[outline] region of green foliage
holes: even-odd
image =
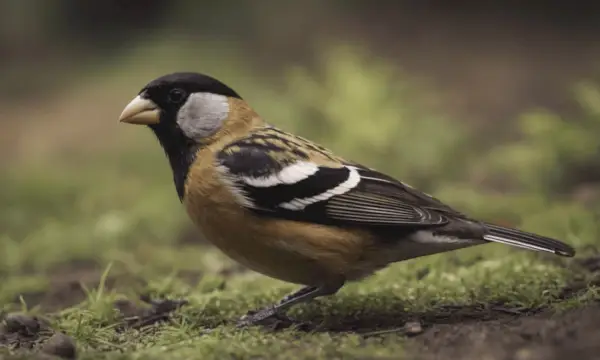
[[[537,110],[524,113],[517,122],[520,133],[520,139],[514,142],[502,145],[493,149],[490,157],[485,159],[490,176],[501,175],[513,186],[528,192],[540,192],[551,197],[557,192],[568,191],[575,186],[600,179],[598,170],[600,166],[598,155],[600,148],[600,89],[596,83],[584,82],[575,87],[575,96],[580,106],[579,112],[568,118],[564,118],[547,110]],[[508,178],[501,174],[510,174]]]

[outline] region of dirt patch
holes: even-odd
[[[13,303],[18,304],[23,299],[29,308],[38,307],[44,312],[50,313],[76,305],[85,300],[87,296],[86,290],[98,289],[106,268],[92,261],[74,261],[49,271],[49,284],[45,290],[22,293],[13,299]],[[104,281],[104,285],[107,290],[125,290],[130,292],[139,289],[144,289],[147,285],[145,281],[117,268],[113,267]],[[177,273],[177,277],[191,285],[197,284],[203,276],[202,272],[185,270]],[[223,276],[227,275],[226,272],[235,272],[238,268],[228,269],[223,270]]]
[[[102,275],[102,271],[97,264],[90,262],[79,261],[64,265],[52,271],[49,280],[48,288],[46,290],[26,293],[20,295],[25,301],[29,307],[39,306],[45,311],[51,312],[69,307],[79,303],[84,300],[86,296],[84,287],[90,289],[97,286]],[[112,286],[114,281],[111,276],[106,279],[106,286]]]
[[[20,295],[29,307],[39,306],[44,312],[51,312],[66,308],[77,304],[83,301],[87,297],[86,289],[96,289],[100,284],[103,274],[106,269],[94,262],[90,261],[75,261],[71,263],[64,264],[57,268],[50,271],[49,282],[47,289],[42,291],[24,293]],[[143,286],[143,282],[116,270],[108,274],[103,285],[108,289],[123,288],[134,286]],[[20,299],[13,300],[18,303]]]
[[[57,358],[72,359],[76,358],[76,346],[73,340],[68,336],[52,329],[47,321],[39,317],[16,313],[4,315],[0,327],[0,347],[7,348],[14,352],[19,353],[26,354],[28,358],[38,359],[51,358]]]
[[[279,330],[294,327],[298,330],[308,332],[357,333],[367,337],[393,333],[400,333],[412,336],[420,334],[438,325],[464,324],[478,322],[484,323],[497,320],[512,319],[536,314],[545,310],[510,307],[490,304],[468,305],[441,305],[429,311],[422,313],[411,313],[403,311],[403,306],[399,303],[398,308],[379,313],[368,310],[350,315],[332,316],[325,318],[316,316],[307,321],[287,317],[282,315],[264,320],[261,325],[270,330]]]
[[[487,322],[476,322],[457,324],[443,324],[434,326],[420,336],[416,337],[411,345],[414,358],[426,360],[432,359],[479,359],[502,360],[506,359],[537,360],[546,360],[572,358],[577,359],[597,359],[600,354],[600,305],[594,305],[560,314],[544,313],[526,317],[508,318]]]

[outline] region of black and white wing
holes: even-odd
[[[333,161],[331,157],[320,162],[319,158],[300,151],[283,151],[270,143],[257,143],[248,142],[232,144],[217,155],[219,173],[232,192],[236,195],[241,205],[263,215],[294,220],[326,224],[372,226],[403,226],[424,227],[445,225],[448,221],[447,215],[457,216],[461,215],[437,200],[381,173],[357,165]]]
[[[565,256],[574,256],[574,248],[557,240],[515,229],[474,221],[432,197],[384,174],[358,165],[345,162],[324,149],[297,137],[275,130],[268,129],[230,145],[217,154],[217,168],[222,179],[236,197],[241,205],[259,214],[272,217],[330,225],[380,227],[438,228],[458,219],[466,220],[452,229],[444,228],[445,236],[449,239],[461,238],[486,240],[539,251],[546,251]]]

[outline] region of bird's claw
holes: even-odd
[[[294,323],[293,319],[291,319],[285,315],[278,312],[273,308],[269,307],[270,308],[265,308],[253,313],[249,313],[245,315],[239,319],[236,325],[239,328],[260,325],[272,325],[279,326],[281,325],[288,326]]]
[[[272,317],[276,314],[275,310],[271,307],[268,307],[255,312],[250,312],[242,317],[237,323],[237,327],[244,327],[253,325],[257,325]]]

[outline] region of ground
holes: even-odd
[[[214,283],[208,294],[215,292],[213,304],[200,305],[197,294],[187,296],[190,300],[167,300],[147,294],[134,301],[84,289],[94,287],[107,291],[111,288],[119,288],[115,278],[102,271],[94,272],[88,264],[76,264],[67,272],[63,269],[51,275],[48,290],[23,294],[18,298],[29,306],[41,306],[40,311],[5,313],[0,335],[0,344],[5,347],[3,358],[29,358],[33,353],[40,359],[56,356],[66,358],[188,358],[192,352],[199,358],[288,358],[293,355],[298,358],[322,358],[391,359],[400,356],[413,359],[559,359],[574,355],[581,359],[593,358],[600,349],[597,339],[597,325],[600,320],[600,305],[590,286],[600,283],[600,257],[590,256],[584,259],[558,265],[578,274],[572,281],[551,291],[553,295],[528,306],[514,298],[487,302],[473,301],[462,304],[428,304],[419,310],[407,308],[389,298],[379,302],[382,294],[355,291],[346,299],[330,302],[323,313],[314,305],[293,324],[277,320],[256,329],[240,330],[233,328],[236,310],[227,305],[225,311],[219,311],[219,295],[227,292],[227,281],[252,274],[238,268],[223,272],[222,283]],[[115,316],[92,314],[107,297],[115,311]],[[189,284],[197,283],[202,274],[187,274],[176,276]],[[422,279],[430,275],[422,269],[415,276]],[[235,297],[223,296],[227,302],[235,302]]]

